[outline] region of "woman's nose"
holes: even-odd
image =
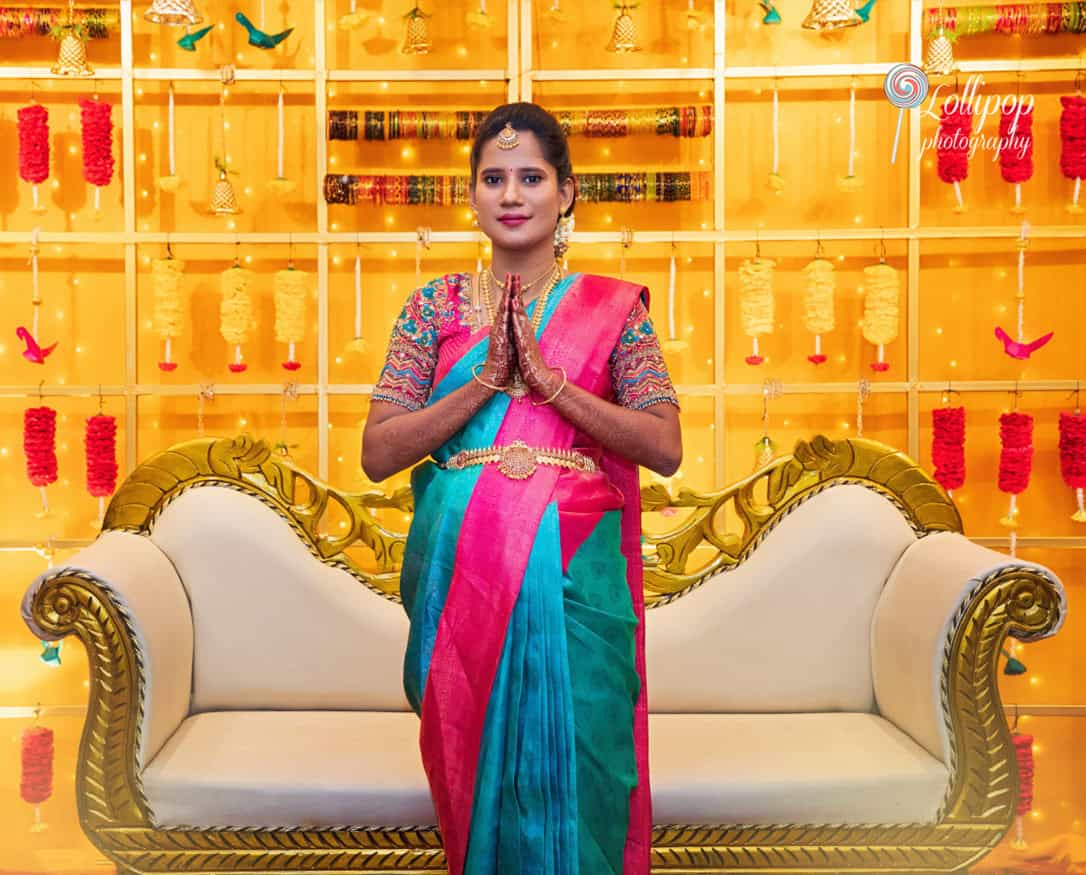
[[[519,186],[514,178],[509,178],[503,187],[501,199],[503,204],[514,204],[520,202]]]

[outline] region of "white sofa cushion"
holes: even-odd
[[[204,486],[187,491],[168,505],[155,524],[150,537],[172,561],[190,598],[195,638],[192,708],[195,712],[219,709],[341,709],[410,710],[402,689],[402,663],[409,625],[402,606],[379,596],[343,570],[328,566],[313,556],[283,518],[254,497],[222,486]]]
[[[899,510],[889,501],[867,487],[849,484],[831,487],[795,509],[774,528],[744,563],[711,579],[673,603],[647,611],[646,634],[649,710],[654,713],[701,712],[747,713],[774,712],[874,711],[870,642],[873,613],[883,587],[901,554],[917,538]]]
[[[143,774],[143,783],[157,824],[169,827],[404,826],[436,823],[418,749],[418,720],[411,712],[217,712],[197,715],[186,720]],[[654,819],[657,823],[720,824],[933,822],[947,786],[948,772],[942,764],[880,717],[869,714],[650,715],[650,772],[652,776]]]

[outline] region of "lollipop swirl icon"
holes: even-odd
[[[929,89],[929,83],[925,72],[918,66],[906,62],[892,66],[884,81],[884,92],[890,103],[899,108],[899,113],[893,147],[891,163],[895,163],[904,111],[917,107],[926,99]]]

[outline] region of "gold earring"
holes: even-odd
[[[554,234],[554,252],[556,260],[561,260],[568,249],[569,245],[569,239],[574,229],[575,224],[573,215],[562,216],[557,222]]]
[[[475,205],[471,205],[470,208],[472,215],[472,226],[478,227],[479,224],[478,219],[478,209]]]

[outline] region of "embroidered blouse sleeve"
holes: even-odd
[[[385,362],[372,395],[372,399],[394,403],[413,411],[424,407],[430,394],[437,358],[438,321],[433,299],[432,283],[414,291],[407,300],[393,327]]]
[[[638,299],[628,316],[622,332],[610,358],[610,367],[616,403],[627,408],[642,409],[654,404],[664,402],[679,406],[676,392],[670,378],[651,319],[642,301]]]

